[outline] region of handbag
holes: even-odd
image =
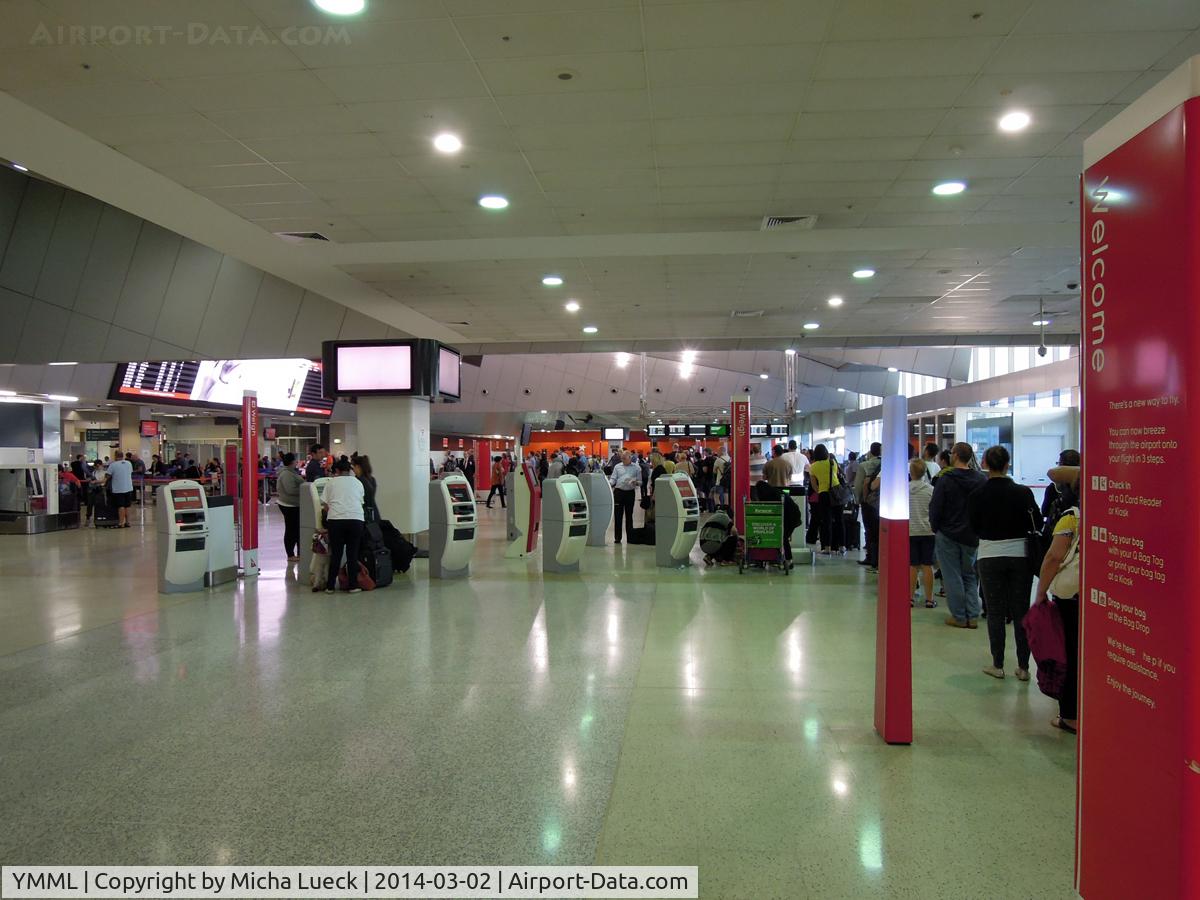
[[[1031,508],[1028,512],[1030,520],[1030,527],[1025,536],[1025,551],[1028,564],[1031,573],[1034,578],[1039,577],[1043,562],[1048,548],[1044,540],[1041,530],[1037,528],[1033,510]]]
[[[833,485],[830,490],[830,494],[833,505],[844,507],[850,505],[853,500],[853,492],[846,483],[844,474],[840,463],[836,463],[831,456],[830,461],[830,469],[836,468],[839,481],[838,485]]]
[[[1080,544],[1083,528],[1078,507],[1067,511],[1064,515],[1074,515],[1078,522],[1068,553],[1049,586],[1049,592],[1055,596],[1064,598],[1078,596],[1080,588],[1080,572],[1079,568],[1080,550]]]

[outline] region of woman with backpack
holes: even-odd
[[[1059,715],[1050,721],[1052,726],[1072,734],[1078,733],[1077,689],[1079,645],[1079,532],[1082,520],[1079,490],[1080,467],[1076,466],[1059,466],[1050,470],[1048,475],[1061,492],[1074,500],[1074,505],[1059,504],[1063,512],[1054,526],[1053,540],[1042,562],[1035,598],[1035,605],[1047,604],[1052,594],[1062,620],[1066,662],[1063,683],[1059,697]]]
[[[844,502],[842,496],[844,484],[837,462],[824,444],[818,444],[813,450],[813,455],[809,470],[809,475],[813,491],[817,498],[812,511],[823,552],[829,554],[842,553],[845,544],[842,521]]]

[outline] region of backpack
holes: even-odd
[[[729,535],[732,523],[728,515],[722,511],[717,511],[712,514],[700,531],[699,542],[703,551],[710,555],[717,553]]]

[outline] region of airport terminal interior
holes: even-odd
[[[1085,397],[1163,376],[1174,405],[1187,403],[1173,364],[1190,317],[1121,370],[1120,273],[1103,235],[1149,202],[1150,190],[1088,194],[1088,168],[1132,146],[1186,80],[1200,96],[1200,2],[1181,0],[0,0],[0,862],[7,866],[695,866],[694,896],[709,898],[1198,898],[1200,871],[1170,853],[1194,836],[1200,808],[1169,814],[1161,881],[1105,875],[1079,768],[1089,717],[1073,711],[1077,685],[1103,736],[1111,713],[1086,681],[1103,664],[1067,618],[1065,657],[1043,655],[1046,588],[1073,564],[1075,597],[1055,586],[1050,607],[1101,616],[1088,553],[1080,590],[1081,494],[1105,446],[1088,453]],[[1196,803],[1199,751],[1171,743],[1168,794]],[[1130,662],[1125,693],[1176,722],[1174,668],[1143,698]],[[1110,479],[1160,461],[1184,463],[1165,440]],[[1147,599],[1183,565],[1146,559]],[[1014,594],[993,574],[1021,557]],[[1170,298],[1150,317],[1160,329],[1176,315]],[[1166,747],[1166,732],[1122,722]],[[1167,651],[1183,672],[1192,644]]]

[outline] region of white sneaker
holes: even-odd
[[[349,590],[348,593],[353,594],[361,593],[363,589],[356,587]]]
[[[992,666],[987,666],[982,669],[983,673],[997,679],[1002,680],[1005,678],[1005,673],[1003,669]]]
[[[324,592],[324,593],[329,594],[334,594],[334,590],[331,588],[326,588]]]
[[[1029,670],[1018,668],[1013,672],[1018,681],[1027,682],[1030,680],[1030,675]]]

